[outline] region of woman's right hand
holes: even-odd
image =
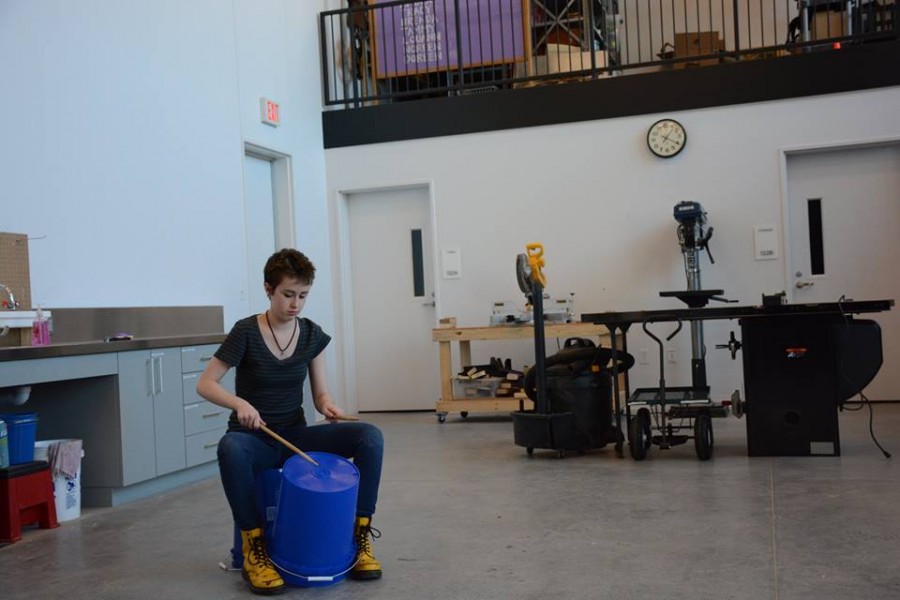
[[[241,404],[236,411],[238,422],[243,426],[252,430],[257,430],[265,424],[256,408],[249,403],[242,400]]]

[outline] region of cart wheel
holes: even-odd
[[[469,414],[469,412],[467,411],[461,411],[461,413],[460,413],[462,418],[467,418]]]
[[[566,450],[564,449],[559,449],[557,453],[558,458],[563,459],[565,458],[566,454]]]
[[[700,460],[707,460],[711,458],[713,451],[713,432],[711,419],[708,413],[704,413],[697,416],[694,421],[694,437],[696,454]]]
[[[630,453],[633,459],[638,461],[643,460],[646,456],[648,447],[645,442],[646,432],[644,420],[639,415],[631,419],[628,424],[628,431],[629,447]]]
[[[529,457],[532,457],[534,452],[534,448],[532,447],[526,447],[526,452]]]
[[[437,413],[436,416],[439,423],[444,423],[446,419],[447,413]]]
[[[642,408],[638,410],[637,417],[643,422],[644,428],[644,445],[645,449],[649,449],[652,445],[651,426],[651,414],[648,408]]]

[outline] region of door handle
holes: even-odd
[[[436,305],[436,301],[434,300],[431,301],[422,303],[422,306],[433,307],[437,306]]]
[[[155,360],[152,356],[149,360],[150,380],[150,396],[154,396],[156,393],[156,381],[155,364]]]
[[[798,289],[802,289],[808,287],[812,287],[815,283],[811,281],[797,281],[794,286]]]
[[[164,390],[163,364],[163,356],[158,356],[159,381],[158,386],[159,384],[159,394],[161,395],[165,393]]]

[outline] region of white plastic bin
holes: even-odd
[[[81,510],[81,466],[80,461],[74,478],[70,478],[61,473],[53,475],[53,483],[57,520],[61,522],[79,518]],[[34,460],[49,462],[49,449],[53,444],[70,440],[57,440],[35,441]],[[84,456],[83,449],[80,457]]]

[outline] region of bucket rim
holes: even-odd
[[[36,413],[0,413],[0,419],[6,423],[25,423],[39,420]]]

